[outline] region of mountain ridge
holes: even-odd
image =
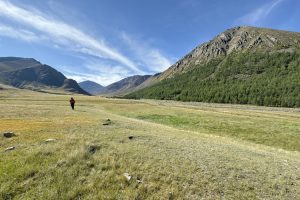
[[[300,33],[246,26],[229,29],[219,34],[211,40],[198,46],[189,53],[158,76],[150,78],[140,86],[139,90],[124,97],[131,98],[144,98],[169,99],[187,101],[198,101],[222,103],[244,103],[272,106],[287,106],[289,107],[300,106],[300,96],[296,88],[300,88],[300,60]]]
[[[145,88],[153,85],[167,78],[169,78],[177,74],[183,73],[188,71],[197,65],[204,64],[213,59],[222,56],[226,56],[232,53],[237,51],[241,51],[258,48],[262,49],[269,48],[273,48],[277,45],[288,46],[296,44],[300,47],[300,33],[282,30],[278,30],[266,28],[262,28],[249,26],[238,26],[226,30],[216,36],[212,39],[197,46],[191,51],[176,62],[158,76],[154,76],[148,79],[146,82],[139,86],[139,89]],[[290,35],[292,35],[292,39],[291,40]]]
[[[103,92],[99,93],[100,95],[117,96],[121,96],[136,90],[136,88],[152,76],[150,75],[136,75],[128,77],[127,77],[119,81],[113,83],[105,87],[105,89]]]
[[[36,60],[32,58],[8,57],[2,57],[0,60],[0,82],[4,84],[19,88],[26,89],[34,90],[38,91],[56,89],[63,90],[67,92],[77,93],[86,95],[90,94],[80,88],[76,81],[67,78],[60,72],[48,65],[43,64]]]
[[[176,71],[177,70],[184,71],[188,64],[187,59],[194,61],[193,65],[202,64],[210,60],[220,56],[226,56],[236,51],[240,51],[244,50],[261,48],[259,49],[273,48],[277,45],[289,46],[290,45],[296,44],[300,45],[300,33],[287,31],[270,29],[266,28],[262,28],[247,26],[238,26],[233,28],[225,30],[225,31],[219,34],[211,40],[200,45],[195,48],[189,53],[182,58],[164,72],[161,76],[166,76],[169,71],[172,70]],[[290,39],[290,33],[298,38]]]

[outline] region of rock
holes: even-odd
[[[128,181],[130,181],[132,177],[131,176],[129,173],[125,173],[123,174],[124,176],[127,180]]]
[[[4,132],[3,135],[4,137],[9,138],[16,136],[13,132]]]
[[[138,184],[142,183],[143,181],[138,177],[136,181]]]
[[[112,123],[110,119],[108,119],[104,121],[103,124],[104,125],[106,126],[111,124]]]
[[[134,137],[135,136],[129,136],[128,139],[132,140]]]
[[[50,138],[50,139],[45,140],[46,143],[55,142],[57,140],[55,139]]]
[[[96,151],[100,150],[100,146],[98,145],[90,145],[87,150],[89,154],[93,154],[97,152]]]
[[[6,151],[10,151],[15,150],[15,147],[9,147],[4,150]]]

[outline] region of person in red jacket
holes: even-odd
[[[71,96],[70,103],[72,110],[74,110],[75,102],[74,98],[72,97]]]

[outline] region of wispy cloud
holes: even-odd
[[[157,49],[152,47],[144,42],[141,42],[134,39],[126,33],[122,31],[121,36],[121,37],[123,41],[128,46],[130,51],[138,58],[138,62],[142,65],[146,66],[150,72],[161,72],[171,66],[172,62],[170,59],[165,56]]]
[[[264,19],[266,19],[276,7],[284,1],[286,0],[274,0],[269,3],[263,5],[254,10],[247,14],[241,17],[235,21],[235,25],[260,25]]]
[[[87,63],[89,64],[85,64],[86,70],[87,68],[86,72],[76,72],[73,70],[74,66],[71,67],[65,66],[62,67],[62,71],[67,77],[75,80],[79,82],[85,81],[87,80],[91,80],[100,84],[104,86],[106,86],[110,84],[120,80],[130,75],[131,75],[130,72],[123,67],[113,66],[105,66],[101,64],[97,63]]]
[[[80,73],[70,72],[71,73],[65,72],[66,77],[70,79],[76,80],[78,83],[89,80],[89,81],[93,81],[102,85],[103,86],[107,86],[106,82],[110,80],[107,80],[107,77],[98,76],[93,74],[84,73]],[[117,81],[120,79],[114,79]]]
[[[10,26],[5,26],[7,25],[0,24],[0,35],[2,36],[9,37],[15,39],[22,40],[28,42],[39,42],[45,40],[46,40],[46,38],[42,36],[40,36],[30,31],[23,29],[16,30],[16,29]]]
[[[143,71],[137,67],[135,63],[112,47],[106,44],[105,40],[98,40],[88,35],[75,27],[63,22],[53,18],[53,17],[44,15],[36,9],[25,9],[19,6],[17,6],[5,0],[0,0],[0,15],[28,27],[30,27],[41,33],[46,34],[52,42],[59,45],[74,51],[93,56],[100,58],[109,59],[124,65],[130,69],[137,73],[143,73]],[[18,37],[20,33],[13,33]],[[27,39],[23,37],[19,37],[22,39]],[[13,31],[12,29],[8,29],[9,31]],[[30,39],[27,32],[28,39]],[[31,38],[34,39],[34,36]]]
[[[103,85],[107,85],[126,77],[138,74],[150,74],[160,72],[168,68],[174,60],[165,55],[160,49],[154,47],[148,40],[140,40],[136,37],[125,32],[112,33],[115,37],[105,39],[98,35],[96,37],[87,31],[87,27],[83,28],[80,29],[70,22],[76,19],[76,13],[68,23],[64,20],[65,18],[56,13],[57,9],[50,9],[45,13],[38,9],[38,7],[33,7],[8,0],[0,0],[0,36],[8,37],[19,40],[32,43],[38,43],[56,49],[58,54],[62,53],[64,56],[66,52],[71,52],[71,57],[81,61],[76,66],[60,67],[68,64],[61,62],[60,66],[55,66],[67,76],[78,81],[91,80],[99,83]],[[102,35],[109,35],[103,31]]]
[[[69,78],[71,78],[77,81],[82,82],[80,81],[90,80],[94,81],[104,86],[106,86],[129,76],[135,75],[135,73],[128,69],[127,69],[120,65],[115,65],[112,63],[104,61],[100,59],[86,59],[83,64],[82,67],[75,67],[79,70],[74,71],[74,67],[75,66],[64,66],[61,67],[61,71]]]

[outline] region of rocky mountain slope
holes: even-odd
[[[123,95],[131,92],[135,90],[135,89],[149,78],[152,77],[149,75],[137,75],[129,77],[128,77],[119,81],[114,83],[107,86],[104,91],[103,91],[98,94],[115,95]]]
[[[247,103],[263,105],[280,106],[293,106],[300,105],[300,98],[296,88],[300,88],[300,78],[299,74],[300,70],[299,58],[300,44],[300,33],[252,27],[237,27],[225,31],[217,36],[212,40],[197,47],[161,74],[150,78],[139,87],[143,89],[126,97],[133,98],[143,98],[174,99],[188,101],[200,101],[230,103]]]
[[[88,93],[79,86],[75,80],[67,79],[64,75],[53,68],[47,65],[42,64],[34,59],[30,58],[4,57],[0,59],[0,83],[12,86],[19,88],[23,88],[40,91],[46,90],[48,91],[52,89],[57,90],[62,90],[68,92],[83,94],[87,95]]]
[[[80,82],[79,85],[82,89],[90,93],[91,94],[95,95],[100,94],[100,93],[105,91],[105,87],[99,84],[92,81],[82,81],[84,82]]]
[[[245,26],[240,26],[229,29],[222,33],[217,36],[211,40],[198,46],[185,56],[174,64],[169,68],[158,76],[154,76],[150,78],[139,87],[144,88],[152,85],[160,81],[174,76],[178,74],[184,73],[198,66],[206,63],[213,59],[220,57],[225,57],[235,52],[255,51],[259,49],[263,50],[271,50],[276,51],[281,49],[289,51],[293,51],[300,46],[300,34],[298,33],[286,31],[261,28]]]

